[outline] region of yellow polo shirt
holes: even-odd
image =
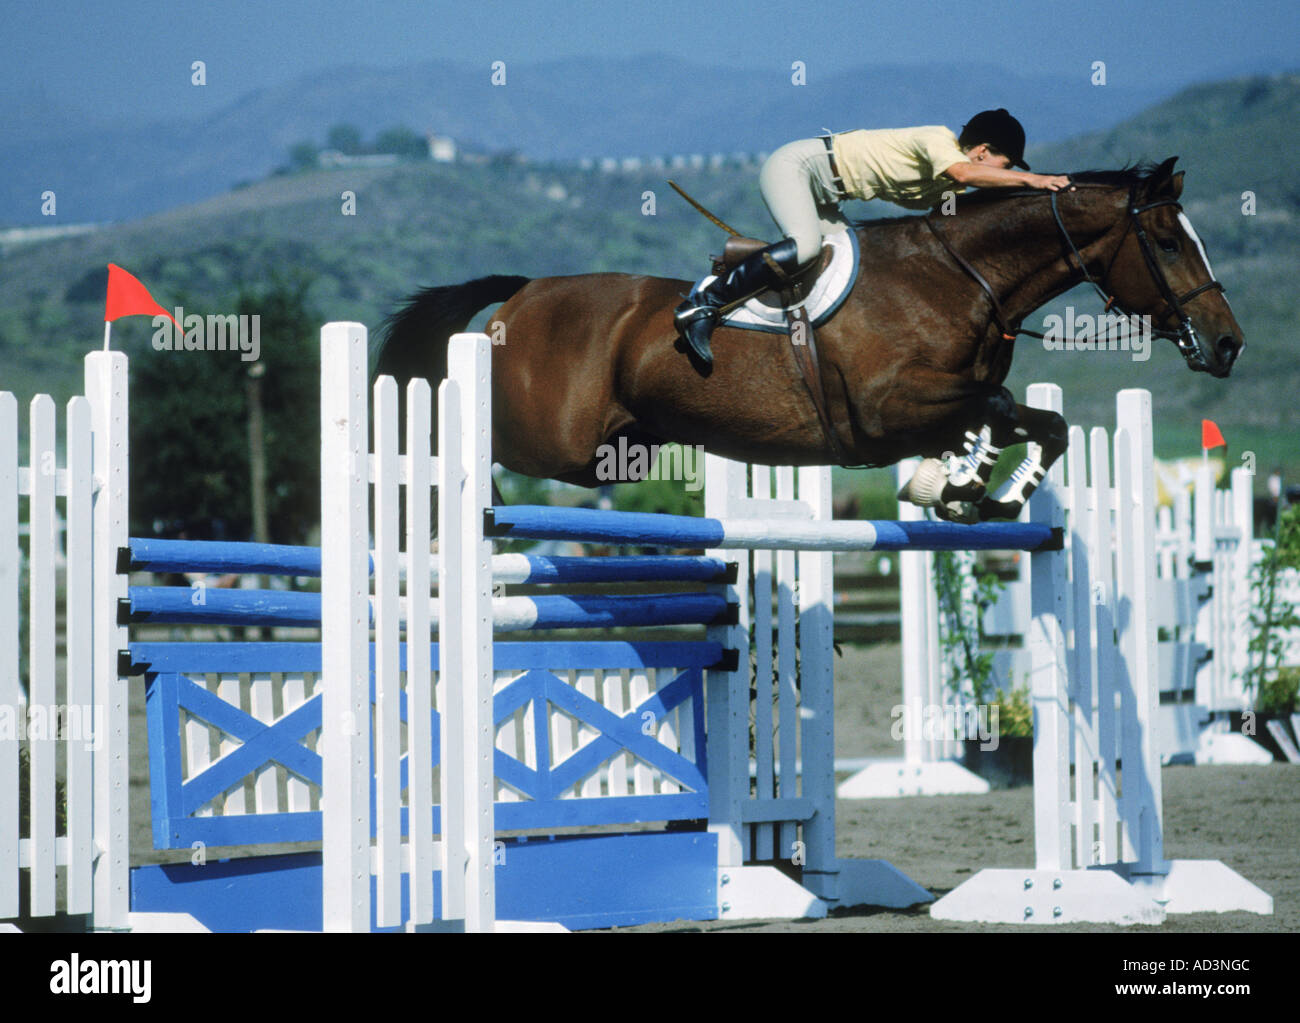
[[[944,192],[965,190],[956,182],[942,175],[944,170],[958,162],[969,162],[958,145],[957,136],[945,126],[925,126],[905,129],[857,130],[834,135],[832,141],[838,170],[850,197],[866,200],[880,198],[911,209],[929,209],[942,202]]]

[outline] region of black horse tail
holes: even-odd
[[[402,387],[412,378],[426,378],[435,390],[447,372],[447,343],[452,334],[463,331],[475,314],[490,305],[508,300],[531,280],[523,276],[492,275],[456,285],[430,287],[419,292],[385,322],[383,338],[372,360],[375,375],[392,375]]]

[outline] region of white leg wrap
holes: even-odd
[[[1002,449],[991,444],[991,428],[985,424],[978,435],[970,431],[966,433],[965,454],[949,474],[949,482],[955,486],[964,486],[974,482],[986,485]]]
[[[1001,502],[1023,504],[1041,483],[1045,474],[1042,464],[1042,447],[1035,444],[1030,446],[1030,453],[1013,472],[1004,491],[995,499]]]
[[[943,490],[948,481],[947,471],[943,462],[935,458],[925,458],[920,464],[904,489],[903,494],[904,499],[920,507],[931,507],[938,504]]]

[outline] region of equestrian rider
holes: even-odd
[[[927,210],[940,203],[947,192],[963,191],[967,187],[1027,187],[1057,191],[1069,185],[1066,176],[1032,174],[1024,160],[1025,133],[1020,123],[1003,108],[976,113],[957,136],[944,126],[852,131],[791,142],[774,151],[759,172],[760,192],[784,239],[748,257],[726,275],[717,278],[676,307],[675,326],[704,365],[712,364],[710,338],[724,307],[782,283],[781,272],[788,276],[820,255],[824,235],[848,227],[837,206],[845,199],[884,199],[910,209]]]

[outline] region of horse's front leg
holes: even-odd
[[[1068,445],[1068,427],[1062,416],[1052,411],[1017,404],[1014,418],[992,424],[991,437],[1001,448],[1013,443],[1028,442],[1028,452],[997,496],[985,496],[977,505],[979,519],[986,520],[995,518],[1014,519],[1018,517],[1024,505]]]
[[[965,429],[964,452],[952,466],[937,458],[926,458],[898,497],[926,507],[934,507],[938,516],[949,521],[972,522],[993,518],[1016,518],[1024,504],[1067,445],[1067,423],[1056,413],[1016,404],[1010,392],[1003,387],[980,402],[972,419],[980,427]],[[1029,453],[1015,471],[1002,493],[995,498],[986,496],[988,482],[1002,449],[1010,445],[1029,441]]]
[[[942,458],[925,458],[898,497],[923,507],[934,507],[941,518],[954,521],[973,522],[979,518],[978,504],[985,496],[990,476],[1004,445],[1025,438],[1014,433],[1019,419],[1016,403],[1008,389],[1000,388],[974,400],[957,420],[960,429],[964,427],[964,454],[955,457],[950,451]]]
[[[924,459],[912,477],[899,494],[899,498],[924,507],[934,507],[939,517],[952,521],[973,522],[978,520],[978,504],[985,496],[989,478],[1002,449],[992,442],[992,428],[986,423],[978,431],[966,430],[964,454],[957,457],[956,466],[952,465],[953,457]]]
[[[987,422],[977,431],[967,430],[965,434],[964,454],[960,456],[955,467],[948,474],[948,481],[941,494],[941,500],[944,504],[955,502],[977,502],[985,496],[988,481],[1001,453],[1002,446],[993,442],[993,427]]]

